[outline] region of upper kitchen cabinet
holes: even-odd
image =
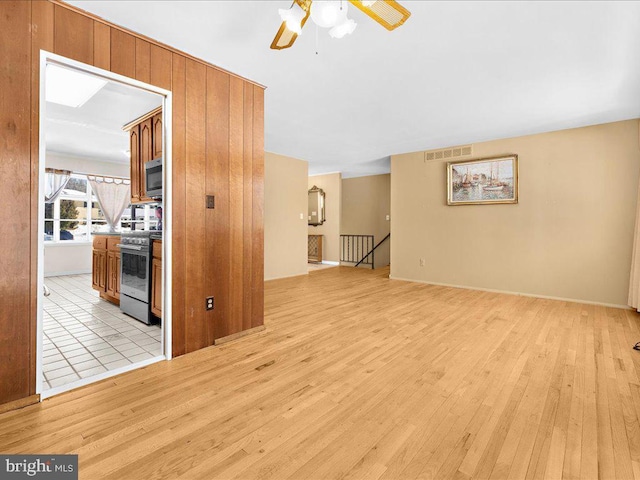
[[[139,138],[140,134],[140,129],[139,125],[135,125],[129,130],[130,140],[130,170],[131,192],[131,204],[140,203],[141,200],[140,195],[140,180],[141,176],[140,171],[140,142]]]
[[[143,203],[154,201],[147,194],[145,170],[146,163],[157,158],[162,157],[163,151],[163,138],[162,107],[160,107],[124,126],[123,129],[129,131],[130,138],[131,182],[131,203]]]
[[[152,118],[152,141],[153,145],[152,154],[152,160],[163,156],[163,129],[162,112],[155,114]]]

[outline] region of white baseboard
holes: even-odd
[[[308,275],[308,272],[303,272],[305,273],[300,273],[282,276],[272,277],[263,279],[265,280],[263,281],[269,281],[283,279]]]
[[[92,274],[91,270],[76,270],[78,271],[73,271],[55,272],[45,273],[44,275],[45,279],[47,277],[68,276],[71,275],[88,274]]]
[[[340,262],[334,261],[330,261],[324,260],[320,263],[328,265],[332,265],[339,266],[340,264]]]
[[[623,305],[606,303],[586,300],[571,298],[560,297],[544,295],[527,293],[486,288],[451,284],[436,282],[404,278],[392,276],[390,274],[389,279],[393,280],[397,280],[430,285],[441,286],[471,290],[483,291],[497,293],[544,299],[563,301],[576,303],[593,305],[630,310],[634,310],[633,308],[627,305]]]

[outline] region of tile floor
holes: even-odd
[[[49,297],[45,297],[44,306],[43,368],[45,390],[56,387],[140,361],[161,355],[161,329],[159,325],[149,326],[122,313],[118,307],[100,298],[98,292],[91,288],[91,274],[45,277],[45,283],[52,293]]]

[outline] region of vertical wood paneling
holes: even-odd
[[[263,325],[264,321],[264,227],[263,223],[264,215],[264,90],[254,85],[253,145],[253,225],[252,232],[253,242],[252,265],[252,275],[253,279],[252,286],[252,327]]]
[[[151,59],[151,55],[150,44],[143,40],[136,38],[135,41],[135,69],[136,73],[135,78],[140,81],[147,83],[150,83]]]
[[[230,269],[229,273],[230,297],[230,313],[229,318],[231,333],[236,333],[242,330],[243,297],[242,293],[243,281],[243,238],[244,234],[243,223],[243,171],[244,167],[243,142],[243,81],[236,77],[232,77],[230,82],[229,99],[229,200],[230,246]]]
[[[111,71],[131,78],[135,78],[136,70],[136,41],[135,37],[131,35],[111,27]]]
[[[111,62],[111,27],[100,22],[94,21],[94,66],[107,70],[110,70]]]
[[[56,5],[54,25],[55,29],[54,38],[54,47],[55,53],[84,63],[93,64],[94,42],[94,24],[93,20],[78,13],[69,10],[61,6]]]
[[[1,1],[0,6],[0,31],[3,35],[0,44],[0,120],[0,191],[4,192],[0,206],[0,290],[2,306],[0,310],[0,404],[29,396],[32,384],[31,359],[31,327],[30,322],[32,282],[30,260],[32,256],[31,230],[32,220],[24,211],[31,206],[31,179],[32,167],[30,162],[31,148],[31,64],[31,6],[29,2],[15,1]]]
[[[186,229],[182,233],[186,238],[186,260],[188,287],[185,294],[186,310],[186,351],[193,351],[205,346],[208,336],[206,330],[204,299],[206,295],[204,283],[205,255],[204,240],[206,235],[205,216],[205,173],[206,161],[205,157],[206,145],[206,102],[202,95],[206,90],[206,66],[187,58],[186,65],[186,188],[187,194]]]
[[[42,1],[19,1],[0,1],[0,59],[0,125],[2,144],[0,151],[0,187],[6,194],[0,204],[0,249],[12,255],[0,255],[0,286],[3,302],[0,312],[0,404],[22,398],[35,392],[38,231],[39,49],[43,49],[171,90],[173,95],[172,141],[173,149],[173,291],[173,354],[177,356],[212,344],[214,340],[263,323],[263,238],[262,215],[263,177],[263,90],[243,80],[136,37],[64,6]],[[205,313],[204,298],[213,294],[216,299],[215,311]],[[205,193],[216,195],[215,210],[205,209]],[[27,204],[30,215],[23,215]]]
[[[185,57],[172,53],[172,109],[173,113],[172,124],[173,135],[172,140],[172,205],[173,211],[172,220],[173,224],[172,251],[172,352],[175,357],[186,353],[185,324],[185,291],[187,283],[186,278],[185,236],[182,232],[186,231],[186,217],[185,212],[187,208],[185,179],[186,171],[186,70]]]
[[[172,54],[167,50],[152,44],[150,47],[150,83],[167,90],[171,90],[172,80]]]
[[[216,139],[216,127],[219,122],[218,116],[219,108],[217,103],[218,97],[216,93],[216,71],[208,66],[207,70],[206,99],[206,169],[205,186],[206,194],[215,196],[216,192],[215,185],[215,164],[217,160],[217,152],[219,145]],[[217,273],[215,268],[216,250],[216,235],[207,235],[205,239],[205,260],[206,264],[205,273],[205,283],[207,291],[215,297],[219,295],[216,286]],[[205,320],[209,327],[207,341],[209,345],[213,345],[217,337],[216,314],[215,309],[206,313]],[[205,210],[206,232],[215,232],[216,208]]]
[[[54,51],[54,5],[48,2],[32,2],[31,57],[31,191],[31,267],[30,271],[31,279],[31,300],[29,320],[30,330],[31,365],[30,394],[35,394],[36,380],[35,376],[37,353],[37,277],[38,239],[39,179],[39,147],[40,69],[40,50]]]
[[[215,271],[214,292],[216,303],[214,312],[215,332],[215,338],[220,338],[229,334],[229,287],[228,276],[230,261],[229,256],[230,252],[229,243],[230,234],[229,225],[229,96],[230,75],[212,68],[212,84],[208,85],[207,96],[207,119],[208,123],[207,146],[208,150],[213,156],[207,159],[209,163],[208,176],[212,178],[213,190],[216,202],[213,217],[213,225],[214,239],[211,268]]]
[[[253,123],[253,85],[244,82],[243,87],[244,92],[243,109],[243,228],[245,232],[243,244],[243,256],[244,262],[242,288],[243,299],[242,330],[250,329],[252,325],[252,280],[253,264],[252,260],[253,238]]]

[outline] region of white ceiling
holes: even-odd
[[[68,156],[92,159],[115,163],[130,164],[129,145],[129,134],[122,130],[123,126],[158,107],[162,104],[162,96],[140,89],[110,81],[83,105],[77,108],[47,102],[45,122],[45,139],[47,152],[62,154]]]
[[[319,29],[316,55],[316,26],[310,21],[292,49],[280,51],[268,49],[280,23],[278,8],[288,8],[291,1],[75,1],[69,3],[265,85],[265,150],[310,161],[310,173],[343,171],[344,177],[389,172],[388,155],[640,117],[640,2],[560,2],[449,2],[401,1],[413,14],[403,26],[390,33],[351,6],[349,14],[359,25],[352,35],[339,40],[329,38],[327,30]]]

